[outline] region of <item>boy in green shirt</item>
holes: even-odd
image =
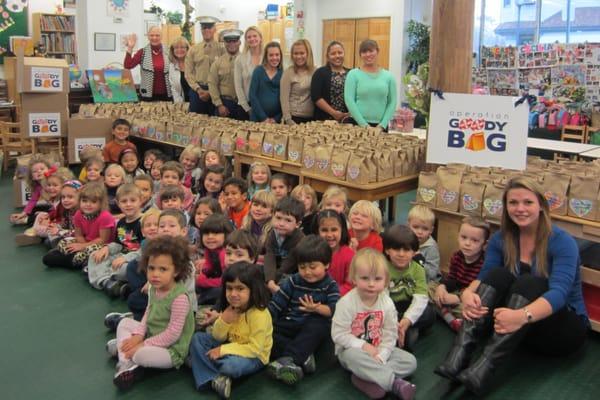
[[[435,319],[435,313],[433,309],[428,303],[428,297],[425,268],[413,259],[419,248],[419,241],[410,228],[404,225],[392,225],[386,229],[382,236],[384,253],[388,261],[388,267],[390,276],[389,291],[390,296],[394,303],[398,312],[398,347],[412,351],[419,335],[419,331],[431,327]]]

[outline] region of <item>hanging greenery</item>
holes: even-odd
[[[409,73],[403,77],[403,83],[405,87],[406,99],[410,108],[422,115],[425,120],[425,125],[428,126],[430,103],[430,93],[427,86],[429,71],[429,66],[428,61],[418,66],[416,74]]]
[[[182,0],[185,10],[184,24],[181,27],[182,36],[186,38],[191,44],[192,41],[192,31],[193,27],[192,18],[192,12],[194,11],[194,7],[192,7],[189,0]]]
[[[430,27],[427,25],[414,20],[409,20],[407,27],[407,32],[409,40],[409,49],[406,56],[406,60],[408,64],[408,72],[416,73],[419,66],[428,62],[429,58],[430,31]]]

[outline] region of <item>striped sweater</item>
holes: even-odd
[[[301,305],[299,299],[307,295],[312,297],[314,302],[316,302],[327,305],[331,310],[332,316],[335,310],[335,306],[340,297],[338,286],[336,282],[328,275],[318,282],[310,283],[304,280],[299,273],[295,273],[284,280],[280,286],[280,290],[273,296],[269,304],[269,310],[272,316],[273,323],[282,318],[302,324],[308,316],[317,314],[304,312],[299,309]]]

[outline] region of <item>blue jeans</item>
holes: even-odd
[[[199,389],[216,378],[219,375],[224,375],[232,378],[236,378],[256,372],[263,367],[263,363],[257,358],[249,358],[232,355],[226,355],[213,361],[205,354],[210,350],[223,344],[212,337],[212,335],[204,332],[198,332],[193,335],[190,347],[190,351],[192,362],[192,369],[197,389]]]

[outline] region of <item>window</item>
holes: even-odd
[[[600,42],[600,2],[596,0],[514,0],[476,0],[476,5],[474,31],[474,51],[478,54],[480,46],[502,46],[544,43],[569,43]],[[537,18],[537,12],[538,2],[540,7],[540,19]],[[484,18],[480,19],[483,11]],[[539,28],[539,38],[537,34]]]

